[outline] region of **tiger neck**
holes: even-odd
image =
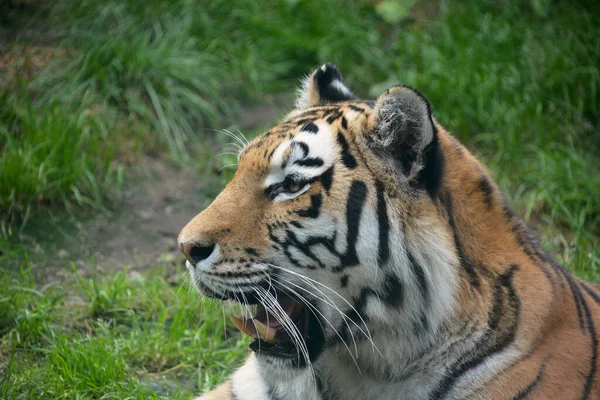
[[[513,269],[533,268],[548,258],[540,246],[535,235],[531,234],[527,226],[511,209],[487,171],[470,152],[448,133],[438,127],[440,140],[445,160],[443,185],[440,191],[438,202],[439,211],[453,237],[455,251],[459,261],[457,272],[461,286],[458,296],[462,311],[468,313],[479,307],[481,302],[488,294],[486,288],[493,287],[498,277],[511,273]]]
[[[406,230],[397,234],[404,238],[405,248],[396,247],[393,259],[397,261],[387,268],[395,268],[402,279],[405,301],[397,311],[382,314],[381,320],[377,321],[377,313],[370,314],[374,344],[386,357],[387,368],[368,342],[363,346],[359,363],[363,372],[378,376],[382,373],[401,381],[411,374],[430,374],[429,367],[439,362],[440,358],[449,359],[459,356],[464,349],[459,344],[448,351],[447,342],[470,343],[466,339],[486,331],[492,322],[511,327],[518,318],[520,306],[512,301],[514,290],[512,277],[516,269],[533,268],[533,260],[527,253],[528,247],[542,257],[543,253],[523,222],[513,213],[486,170],[469,151],[438,126],[440,144],[444,158],[444,179],[437,198],[434,202],[424,202],[415,208],[411,216],[403,215],[398,219]],[[503,304],[505,309],[490,323],[490,304]],[[346,358],[350,366],[354,362],[341,347],[339,355]],[[508,333],[499,328],[497,334],[499,338]]]

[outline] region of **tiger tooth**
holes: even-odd
[[[256,338],[257,334],[256,328],[250,324],[248,324],[248,320],[247,320],[233,316],[230,316],[230,318],[233,323],[237,329],[241,331],[241,332],[250,336],[254,338]]]
[[[276,333],[277,330],[267,325],[256,319],[252,320],[256,329],[260,335],[261,335],[265,342],[269,343],[273,343],[275,341],[275,337]]]

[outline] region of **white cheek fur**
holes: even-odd
[[[300,131],[292,140],[285,140],[275,149],[271,162],[271,170],[262,187],[266,188],[272,185],[283,182],[287,176],[294,175],[306,180],[318,177],[322,174],[336,162],[338,149],[337,150],[336,141],[329,125],[321,121],[315,121],[314,124],[319,128],[317,133]],[[317,159],[322,160],[322,165],[317,167],[313,166],[308,166],[295,162],[304,158]],[[286,152],[295,142],[300,144],[308,148],[308,152],[305,155],[298,147],[294,146],[288,160],[284,162]],[[287,197],[283,196],[279,201],[295,197]]]

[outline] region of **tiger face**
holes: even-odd
[[[183,228],[178,239],[195,287],[208,296],[257,306],[253,319],[232,318],[238,328],[256,339],[250,346],[258,356],[298,365],[314,363],[325,349],[341,346],[349,350],[357,342],[372,342],[371,329],[376,326],[429,332],[453,309],[454,276],[450,268],[424,269],[422,265],[452,265],[457,262],[454,253],[449,250],[451,238],[432,210],[440,183],[437,177],[444,166],[428,102],[417,92],[407,87],[393,87],[374,101],[360,101],[345,87],[335,66],[326,64],[314,72],[305,83],[297,107],[283,122],[254,140],[242,151],[234,178],[210,205]],[[411,242],[428,247],[428,252],[413,252],[407,244]],[[440,287],[435,296],[431,295],[432,286]],[[402,313],[389,312],[402,305]],[[405,224],[390,221],[412,221]]]

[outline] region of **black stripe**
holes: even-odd
[[[390,256],[389,237],[389,233],[390,225],[387,210],[387,206],[384,195],[384,185],[378,181],[376,182],[377,198],[377,207],[378,215],[379,235],[378,258],[380,264],[384,264],[388,261]]]
[[[493,305],[488,317],[488,330],[475,347],[473,351],[468,352],[449,368],[445,376],[434,391],[430,394],[429,399],[442,399],[448,394],[458,379],[467,372],[479,366],[487,359],[493,355],[500,352],[513,342],[516,335],[520,314],[520,302],[512,283],[513,274],[518,267],[512,264],[503,274],[497,277],[494,284],[493,299]]]
[[[380,298],[388,305],[392,307],[397,308],[401,307],[404,301],[404,289],[402,283],[396,275],[392,274],[387,274],[384,280],[383,285],[383,292]]]
[[[413,274],[415,275],[421,296],[422,296],[424,304],[427,307],[429,304],[430,299],[427,281],[423,267],[418,262],[410,251],[407,250],[407,253],[409,261],[409,265]]]
[[[293,162],[295,163],[293,164],[305,167],[313,168],[317,168],[323,166],[324,162],[321,158],[307,158],[299,160]]]
[[[335,244],[334,246],[336,234],[334,231],[334,236],[330,238],[323,236],[311,236],[305,239],[303,244],[306,246],[314,246],[318,244],[322,245],[330,252],[334,255],[338,257],[340,256],[339,252],[335,248]]]
[[[343,342],[347,344],[354,340],[358,341],[364,339],[364,335],[353,336],[352,331],[352,327],[357,326],[364,326],[363,321],[366,323],[369,320],[367,315],[364,315],[364,308],[366,305],[367,299],[372,296],[377,296],[376,292],[371,287],[367,288],[362,288],[358,296],[352,298],[353,308],[346,313],[346,316],[357,325],[349,324],[346,322],[341,322],[337,330],[340,336],[335,335],[328,339],[328,347],[334,346],[338,343]]]
[[[586,325],[591,341],[591,353],[590,368],[585,380],[582,396],[582,400],[588,399],[590,394],[594,378],[596,373],[598,354],[598,339],[595,328],[593,317],[587,302],[580,291],[576,281],[570,273],[557,263],[553,261],[552,265],[557,270],[565,277],[573,294],[574,300],[578,306],[578,313],[581,309],[584,318],[583,325],[580,320],[580,328]],[[583,286],[585,290],[587,288]]]
[[[330,124],[331,124],[341,117],[342,117],[343,113],[341,110],[337,110],[337,111],[331,113],[327,119],[325,120]]]
[[[264,271],[255,271],[251,272],[243,271],[238,272],[232,271],[228,271],[220,273],[210,272],[205,272],[205,274],[209,276],[222,277],[227,277],[231,278],[238,277],[244,277],[249,278],[251,277],[264,275]]]
[[[581,285],[584,289],[592,298],[599,306],[600,304],[600,294],[596,292],[589,286],[587,282],[582,282],[584,281],[580,282]]]
[[[364,113],[365,111],[364,109],[355,105],[352,104],[348,106],[350,107],[350,108],[355,111],[360,113]]]
[[[535,378],[524,388],[517,393],[513,398],[513,400],[522,400],[527,398],[535,389],[540,382],[541,382],[546,363],[545,359],[540,366],[537,374]]]
[[[332,166],[326,170],[319,178],[320,181],[326,191],[327,194],[329,194],[333,182],[333,178],[334,166]]]
[[[468,255],[465,252],[457,229],[453,211],[453,202],[449,192],[445,191],[440,194],[440,201],[447,213],[449,226],[452,231],[456,249],[461,265],[467,274],[470,283],[473,287],[478,288],[480,283],[479,278],[475,269],[474,263]]]
[[[556,296],[556,283],[554,278],[551,273],[548,269],[546,265],[544,264],[537,263],[539,267],[550,283],[552,288],[553,303]]]
[[[285,243],[288,250],[292,246],[303,254],[307,257],[314,261],[319,267],[324,267],[321,261],[318,257],[314,255],[310,248],[312,244],[301,242],[292,231],[286,230],[288,239]],[[307,266],[309,269],[313,269],[316,267],[312,264]]]
[[[292,141],[292,146],[296,147],[300,147],[302,151],[302,158],[306,158],[309,153],[309,145],[302,141],[294,141],[293,143]]]
[[[341,155],[343,164],[349,169],[353,169],[357,167],[357,163],[355,157],[350,153],[349,146],[343,134],[338,132],[337,141],[341,147],[342,150]]]
[[[590,369],[586,377],[584,387],[584,391],[582,397],[584,400],[588,399],[590,394],[594,378],[595,378],[597,365],[598,353],[598,340],[593,319],[592,314],[586,301],[584,298],[582,303],[587,320],[588,330],[590,335],[591,343],[591,352]]]
[[[526,255],[534,261],[544,261],[549,262],[550,260],[541,247],[537,236],[516,214],[509,205],[505,198],[503,201],[503,210],[507,221],[511,226],[511,231],[520,247],[522,248]]]
[[[299,216],[309,218],[317,218],[320,212],[320,208],[322,204],[322,194],[313,194],[311,197],[311,206],[307,209],[300,210],[296,211]]]
[[[343,257],[342,262],[343,266],[351,266],[359,264],[358,257],[356,252],[356,248],[362,213],[366,199],[367,193],[367,187],[365,183],[361,181],[356,180],[352,182],[348,197],[346,211],[347,233],[347,246],[346,253]]]
[[[340,283],[341,287],[347,287],[348,282],[349,278],[350,277],[346,274],[340,278]]]
[[[492,185],[486,176],[482,174],[479,181],[479,189],[482,193],[484,198],[484,202],[486,205],[488,210],[491,210],[493,206],[493,199],[494,189]]]
[[[316,111],[310,115],[310,118],[300,118],[305,115],[303,114],[299,116],[298,115],[298,119],[291,121],[286,122],[280,125],[279,127],[281,128],[287,126],[294,126],[292,125],[303,127],[307,124],[312,122],[315,118]],[[302,127],[301,130],[303,129]]]
[[[353,307],[347,314],[348,317],[359,326],[362,325],[362,319],[366,322],[368,321],[367,317],[364,313],[364,309],[366,305],[367,301],[369,297],[373,296],[377,297],[377,293],[373,289],[369,287],[363,287],[359,294],[358,299],[353,298]],[[350,329],[349,325],[342,323],[343,330]]]
[[[583,297],[579,288],[570,273],[561,266],[554,262],[550,264],[559,274],[563,276],[567,283],[571,292],[576,308],[580,330],[585,331],[585,323],[584,316],[582,310],[582,305]]]
[[[343,116],[342,117],[341,122],[341,126],[345,131],[348,127],[347,119]]]
[[[581,399],[588,399],[590,394],[594,378],[596,374],[598,354],[598,339],[593,318],[588,303],[579,289],[578,282],[571,274],[555,261],[551,261],[551,265],[555,271],[564,277],[571,291],[576,307],[580,329],[583,330],[587,327],[591,342],[591,350],[590,368],[584,382],[584,387]],[[585,282],[580,282],[585,291],[596,301],[600,300],[590,291]]]
[[[315,123],[311,121],[312,122],[309,122],[302,127],[301,130],[302,131],[313,133],[318,133],[319,129],[317,125]]]

